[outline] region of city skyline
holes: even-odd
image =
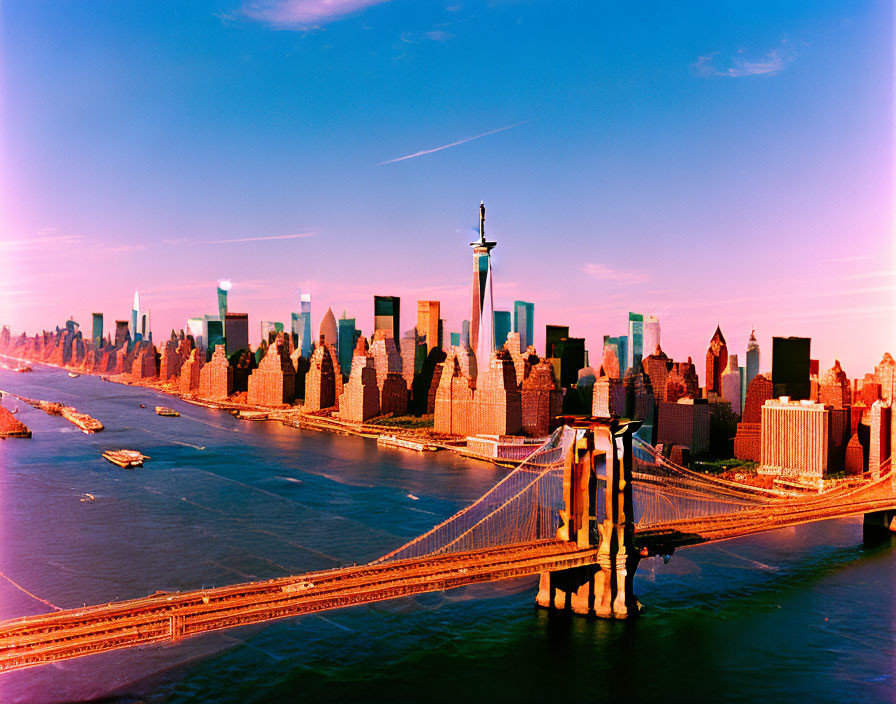
[[[36,4],[3,7],[3,228],[0,245],[8,270],[0,289],[0,322],[32,334],[73,314],[85,329],[91,312],[103,311],[108,333],[114,319],[127,319],[134,288],[152,312],[155,338],[184,327],[188,317],[216,311],[212,289],[220,279],[232,278],[231,308],[248,314],[253,342],[263,319],[288,323],[299,289],[314,298],[313,330],[328,307],[353,317],[366,335],[372,330],[372,295],[393,295],[406,299],[402,331],[412,327],[415,300],[439,300],[451,333],[469,316],[469,249],[480,199],[489,207],[489,236],[499,242],[493,253],[495,309],[512,310],[515,299],[535,302],[535,344],[543,353],[545,324],[567,325],[595,356],[604,335],[625,335],[628,311],[659,316],[664,352],[699,363],[717,323],[741,357],[755,327],[767,370],[772,336],[806,336],[824,370],[837,358],[852,378],[873,367],[893,342],[894,293],[891,242],[892,66],[878,58],[889,50],[892,10],[881,2],[858,10],[833,3],[798,9],[728,8],[693,24],[686,9],[659,10],[648,18],[618,10],[506,3],[422,9],[406,2],[356,2],[333,13],[331,4],[310,2],[121,6],[115,11]]]

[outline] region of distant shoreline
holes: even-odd
[[[507,468],[518,466],[522,461],[495,458],[468,451],[465,446],[455,444],[463,439],[458,435],[453,439],[442,437],[437,438],[427,431],[410,431],[373,424],[348,421],[333,416],[332,409],[304,412],[302,406],[284,407],[273,407],[257,406],[227,400],[217,401],[202,398],[193,394],[183,394],[167,382],[137,380],[127,373],[112,375],[89,371],[75,370],[78,374],[98,377],[102,380],[125,386],[142,388],[179,399],[189,404],[211,409],[228,411],[244,422],[279,422],[284,426],[330,433],[375,439],[382,437],[394,437],[400,440],[437,446],[441,450],[446,450],[466,458],[485,462]],[[38,365],[61,371],[72,371],[72,368],[47,362],[24,359],[0,353],[2,358],[30,365]],[[242,412],[262,415],[265,417],[240,416]]]

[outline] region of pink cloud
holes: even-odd
[[[693,67],[697,75],[704,77],[719,77],[736,78],[759,75],[775,75],[784,70],[795,59],[795,52],[786,37],[778,47],[770,49],[762,56],[751,58],[743,50],[739,50],[734,57],[717,62],[718,52],[710,54],[699,56]]]
[[[600,264],[588,262],[581,267],[581,271],[591,277],[600,280],[614,281],[618,283],[636,283],[645,281],[649,278],[646,273],[641,271],[623,270],[615,270]]]
[[[243,5],[242,14],[253,20],[269,24],[278,28],[286,28],[309,29],[320,23],[336,20],[390,0],[251,0]]]

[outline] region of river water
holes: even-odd
[[[534,607],[536,578],[470,587],[209,634],[179,643],[97,655],[0,676],[1,702],[109,701],[118,702],[511,702],[571,699],[598,701],[896,701],[896,553],[890,545],[863,546],[861,520],[845,518],[677,552],[666,565],[659,558],[641,561],[635,587],[645,609],[640,619],[623,624],[552,614]],[[0,370],[0,389],[48,400],[67,402],[103,421],[106,431],[85,436],[71,424],[5,397],[2,402],[33,430],[32,440],[0,440],[0,619],[142,596],[158,590],[184,590],[282,576],[374,559],[430,528],[485,492],[505,471],[443,452],[423,454],[377,447],[375,441],[237,420],[225,412],[196,407],[142,388],[122,386],[35,365],[32,375]],[[100,458],[103,449],[138,449],[151,457],[144,468],[124,471]],[[151,410],[159,403],[177,408],[181,418],[161,418]]]

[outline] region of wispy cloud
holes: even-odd
[[[721,57],[719,52],[699,56],[693,66],[697,75],[709,78],[719,77],[736,78],[760,75],[776,75],[785,69],[795,59],[796,54],[790,42],[785,38],[778,47],[772,48],[760,56],[751,57],[742,49],[737,51],[735,55],[730,57]]]
[[[318,233],[315,232],[306,232],[284,235],[260,236],[234,238],[214,240],[199,240],[191,238],[173,238],[163,240],[163,243],[171,245],[206,245],[227,244],[266,241],[275,241],[290,240],[313,237]]]
[[[647,273],[642,271],[620,270],[615,270],[607,267],[601,264],[587,262],[580,267],[581,271],[591,277],[599,280],[612,281],[619,283],[637,283],[646,281],[648,277]]]
[[[27,238],[6,240],[0,240],[0,251],[18,251],[23,252],[35,250],[45,250],[49,247],[55,248],[79,245],[85,243],[85,238],[79,235],[56,234],[56,229],[46,229],[38,232],[36,236]]]
[[[203,244],[222,244],[281,240],[288,240],[312,237],[317,233],[314,232],[299,233],[284,235],[248,237],[205,241],[202,241]]]
[[[390,0],[247,0],[241,10],[241,14],[249,19],[263,23],[279,29],[311,29],[324,23],[336,20]]]
[[[394,163],[433,153],[464,144],[468,142],[511,129],[530,122],[527,120],[502,127],[477,135],[447,144],[431,149],[421,151],[400,157],[380,162],[376,165],[382,165]]]

